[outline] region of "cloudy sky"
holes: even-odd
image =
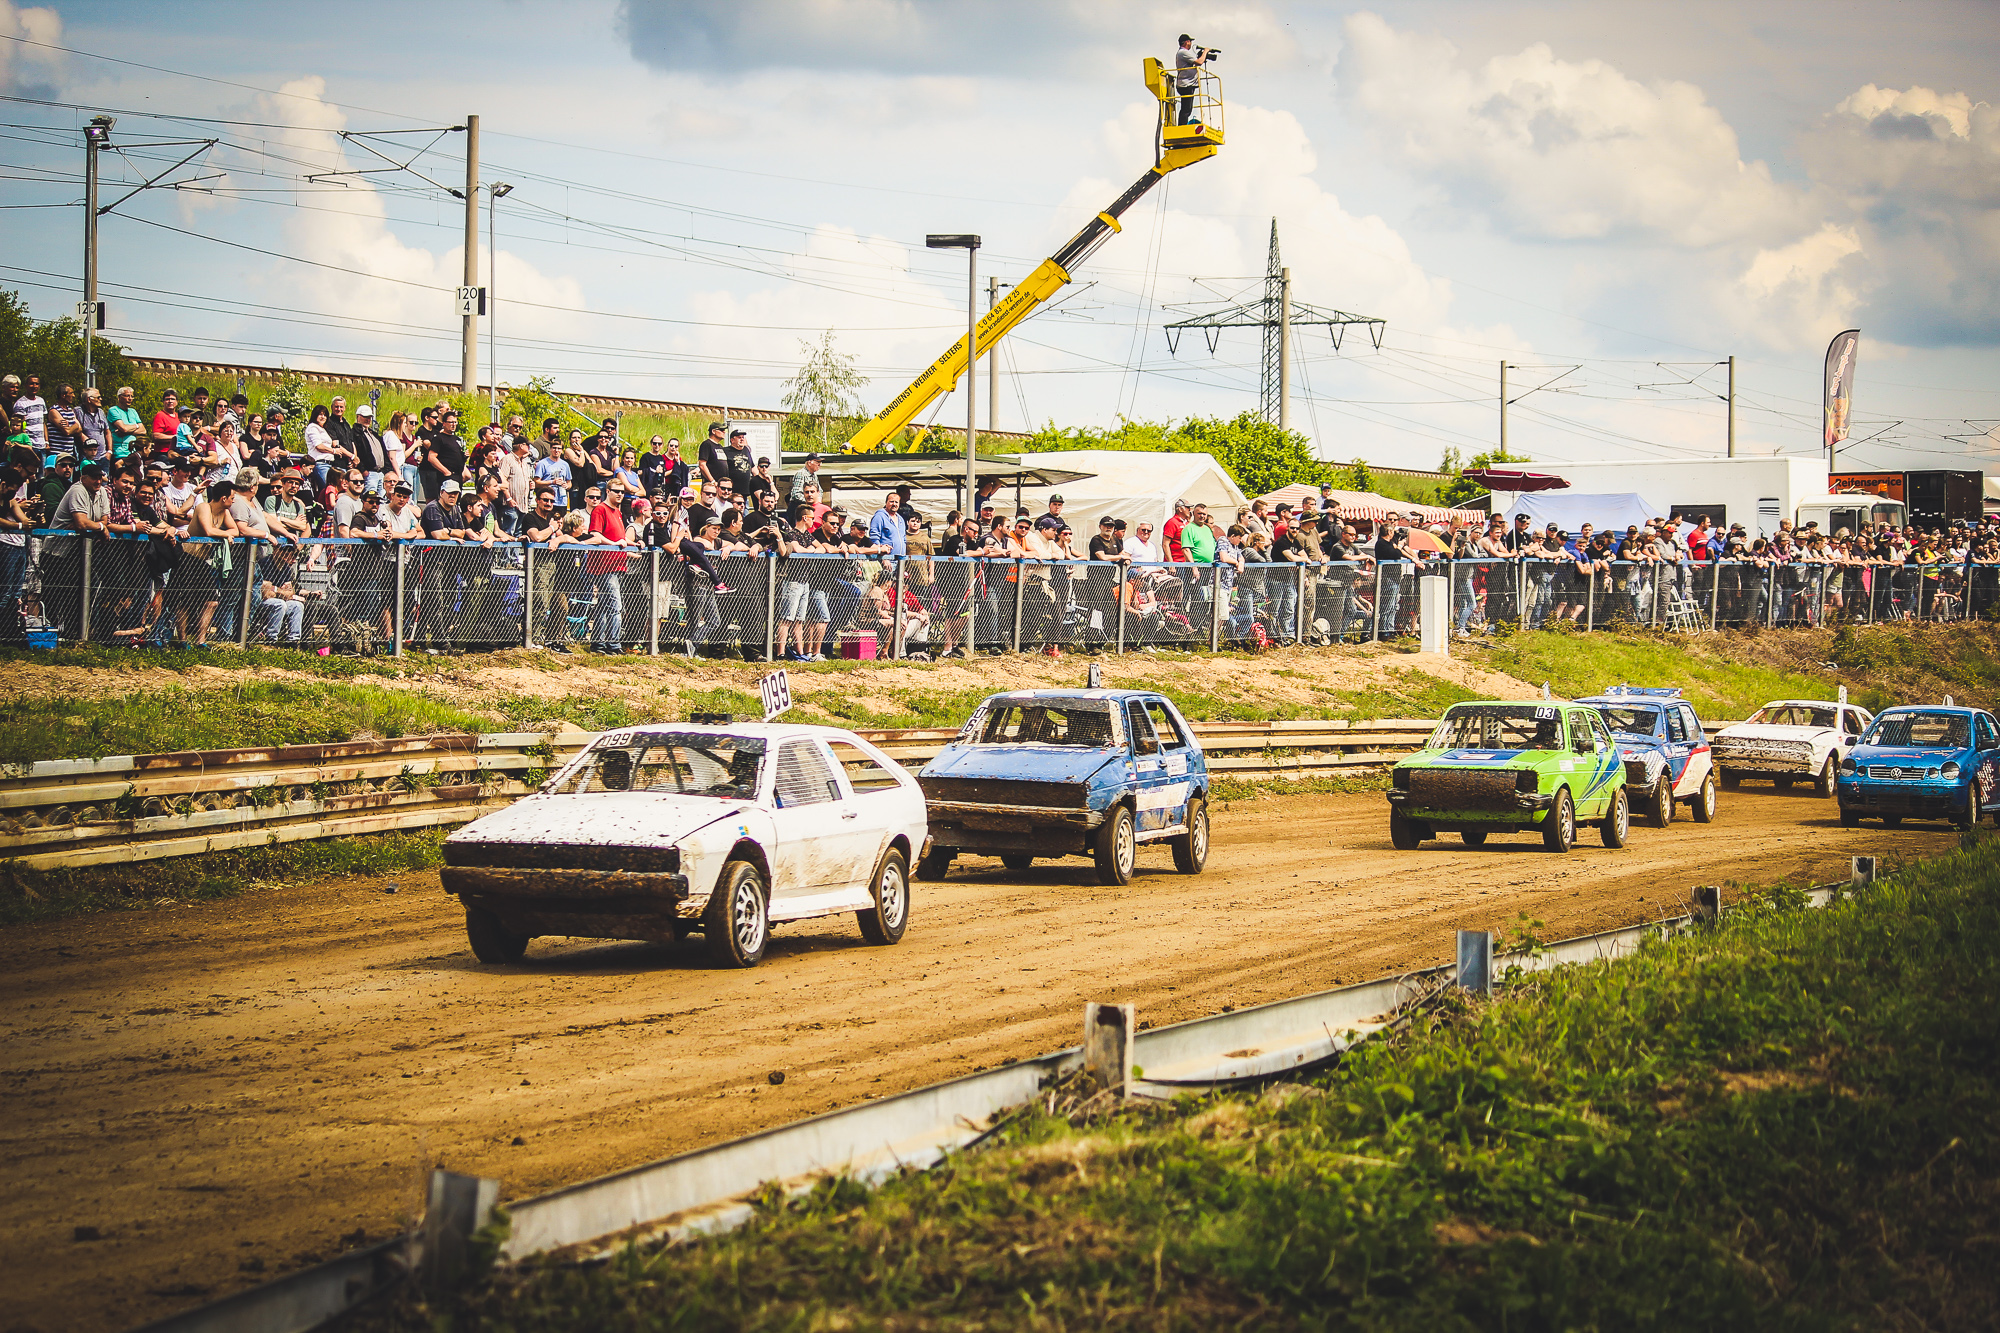
[[[1000,427],[1231,414],[1257,404],[1259,347],[1253,330],[1169,348],[1160,325],[1258,295],[1274,216],[1299,300],[1386,320],[1384,343],[1301,331],[1293,419],[1328,457],[1422,466],[1496,442],[1500,361],[1510,361],[1510,444],[1539,460],[1692,457],[1724,450],[1723,358],[1737,356],[1740,450],[1811,453],[1819,443],[1819,360],[1835,332],[1862,328],[1853,465],[2000,467],[2000,110],[2000,26],[1992,3],[1481,4],[1436,0],[1387,6],[1103,0],[720,0],[278,7],[225,0],[25,8],[0,0],[5,284],[51,315],[77,300],[81,124],[97,109],[118,116],[105,202],[192,152],[194,159],[102,222],[102,275],[116,336],[147,354],[456,378],[463,207],[442,188],[463,182],[464,115],[481,116],[483,176],[515,187],[499,204],[497,296],[501,380],[550,372],[564,388],[771,407],[807,339],[828,328],[872,377],[862,398],[877,407],[963,329],[964,259],[923,249],[927,231],[981,232],[981,278],[1019,279],[1150,164],[1153,112],[1138,67],[1184,30],[1221,49],[1228,147],[1153,191],[1067,292],[1003,348]]]

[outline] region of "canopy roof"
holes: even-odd
[[[1463,476],[1489,489],[1520,493],[1569,488],[1570,483],[1556,475],[1506,469],[1477,468],[1464,470]]]
[[[1370,492],[1336,490],[1329,491],[1327,498],[1340,518],[1378,522],[1393,514],[1406,519],[1413,515],[1423,524],[1443,523],[1455,527],[1484,521],[1481,514],[1395,499]],[[1271,508],[1283,502],[1298,509],[1306,496],[1320,497],[1320,487],[1310,483],[1294,483],[1259,497]]]
[[[922,454],[874,454],[845,457],[821,455],[821,491],[881,491],[908,484],[915,490],[950,490],[962,488],[966,469],[962,453],[926,453]],[[1083,480],[1093,473],[1042,461],[1058,455],[1026,455],[1033,463],[1017,462],[1002,458],[979,457],[975,463],[975,474],[980,480],[999,479],[1006,488],[1059,486]],[[803,467],[805,453],[785,455],[784,464],[788,470]]]

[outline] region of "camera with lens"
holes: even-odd
[[[1211,61],[1218,60],[1222,52],[1217,48],[1205,48],[1200,48],[1206,60]]]

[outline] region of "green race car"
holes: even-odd
[[[1596,710],[1588,705],[1545,700],[1525,702],[1480,701],[1452,705],[1423,749],[1398,763],[1392,773],[1390,829],[1392,843],[1399,850],[1413,850],[1426,838],[1457,831],[1468,846],[1481,846],[1492,832],[1539,832],[1548,851],[1567,852],[1574,845],[1579,824],[1597,824],[1606,847],[1622,847],[1628,838],[1630,810],[1623,759]]]

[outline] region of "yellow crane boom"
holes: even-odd
[[[1176,110],[1181,98],[1175,87],[1175,73],[1148,56],[1142,65],[1146,84],[1159,103],[1155,164],[979,320],[976,329],[976,346],[983,355],[1071,280],[1079,267],[1112,235],[1122,229],[1119,219],[1168,173],[1215,155],[1224,141],[1219,79],[1205,67],[1198,71],[1199,82],[1190,123],[1179,125]],[[962,336],[855,434],[843,452],[856,453],[875,451],[954,386],[969,367],[968,337]]]

